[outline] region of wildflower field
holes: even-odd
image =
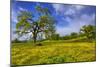
[[[63,63],[77,62],[81,62],[88,61],[86,62],[95,61],[96,59],[96,49],[95,42],[71,42],[73,43],[60,41],[56,42],[56,41],[54,42],[42,42],[43,45],[41,46],[34,46],[34,44],[32,43],[12,43],[11,56],[11,58],[12,62],[11,60],[12,65],[30,65],[37,64],[35,65],[40,64],[48,64]]]

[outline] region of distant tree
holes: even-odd
[[[25,40],[21,41],[17,38],[16,37],[13,41],[12,39],[12,43],[20,43],[24,42],[24,43],[28,41]]]
[[[36,9],[39,14],[38,20],[37,21],[33,20],[34,16],[32,15],[33,14],[27,11],[21,11],[19,15],[18,16],[18,23],[16,25],[16,33],[18,33],[18,34],[23,36],[25,34],[32,33],[32,37],[34,41],[35,44],[37,40],[37,36],[41,31],[45,36],[46,38],[52,35],[52,33],[56,32],[55,31],[54,28],[55,30],[54,25],[54,20],[51,15],[48,9],[47,8],[43,8],[39,6],[36,6]]]
[[[14,43],[19,43],[20,41],[16,38],[13,40],[11,41]]]
[[[87,25],[83,26],[80,30],[89,40],[94,39],[95,39],[96,35],[95,37],[96,34],[96,31],[95,26],[91,25],[85,26]]]
[[[66,36],[60,36],[60,40],[66,40],[70,39],[70,36],[68,35],[64,35]]]
[[[74,38],[78,36],[79,35],[75,32],[73,32],[69,35],[73,38]]]
[[[80,31],[78,36],[81,37],[85,36],[85,34],[81,31]]]
[[[53,40],[59,40],[60,39],[60,35],[58,34],[53,34],[51,38]]]

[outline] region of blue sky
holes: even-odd
[[[13,1],[11,7],[12,5],[11,10],[11,18],[12,34],[12,38],[13,40],[16,36],[17,37],[14,33],[13,35],[13,31],[15,30],[16,23],[18,23],[17,17],[19,12],[22,11],[28,11],[32,12],[35,17],[34,18],[36,21],[37,17],[37,11],[35,10],[35,6],[39,5],[43,7],[44,8],[48,8],[50,11],[54,19],[55,18],[57,20],[56,29],[56,33],[60,34],[60,36],[62,36],[70,34],[72,32],[79,32],[80,28],[84,25],[90,25],[88,24],[95,25],[96,21],[96,8],[95,6],[81,5],[64,4],[51,3],[47,3],[33,2],[29,2],[17,1]]]

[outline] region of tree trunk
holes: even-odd
[[[36,44],[37,38],[37,33],[35,32],[33,32],[33,38],[34,44]]]
[[[34,37],[34,43],[36,43],[36,35],[34,35],[33,39]]]

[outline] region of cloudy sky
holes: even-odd
[[[28,11],[32,12],[35,17],[34,18],[35,20],[39,19],[36,17],[38,16],[37,11],[36,12],[35,6],[39,5],[44,8],[48,8],[52,14],[53,17],[57,20],[56,29],[56,33],[60,34],[60,36],[62,36],[70,34],[72,32],[79,32],[80,28],[84,25],[90,25],[88,24],[95,25],[96,21],[96,7],[94,6],[85,5],[81,5],[65,4],[49,3],[32,2],[26,2],[18,1],[14,1],[12,2],[11,13],[11,20],[12,34],[12,38],[13,40],[16,36],[17,35],[13,34],[14,29],[15,31],[16,23],[18,23],[17,17],[20,11]]]

